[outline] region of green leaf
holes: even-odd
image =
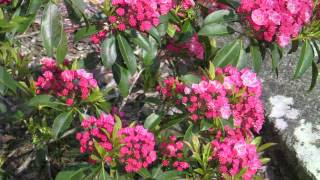
[[[155,128],[156,126],[160,124],[161,120],[159,115],[154,113],[153,113],[147,117],[144,123],[144,127],[149,130],[151,130]]]
[[[197,84],[201,81],[201,78],[199,76],[191,74],[186,74],[188,75],[185,75],[181,77],[180,76],[180,80],[184,82],[184,83],[188,85]]]
[[[167,33],[172,39],[174,37],[176,32],[176,28],[175,25],[170,23],[167,28]]]
[[[54,97],[50,95],[38,95],[36,96],[35,96],[31,99],[30,100],[27,104],[28,106],[37,107],[37,108],[40,107],[49,107],[54,108],[62,104],[60,103],[58,103]]]
[[[64,112],[57,116],[53,123],[52,128],[52,132],[55,139],[56,139],[70,127],[72,120],[72,111],[68,111],[70,112]]]
[[[115,116],[115,122],[116,122],[114,126],[114,128],[112,134],[113,142],[114,142],[118,135],[119,130],[122,128],[122,123],[121,119],[117,116]]]
[[[279,47],[276,43],[273,43],[271,47],[271,51],[272,65],[272,70],[275,71],[277,76],[278,76],[278,71],[279,63],[281,59],[281,51]]]
[[[259,159],[262,164],[264,165],[270,162],[272,160],[269,158],[261,158],[263,159]]]
[[[143,169],[139,169],[141,170],[137,173],[145,179],[151,178],[152,176],[148,170],[144,168],[141,168]]]
[[[160,129],[163,130],[171,127],[175,125],[180,123],[181,122],[185,120],[184,116],[186,115],[180,115],[178,116],[173,118],[163,124],[161,124]]]
[[[41,6],[44,2],[45,1],[34,0],[30,0],[29,3],[28,8],[26,14],[30,15],[32,14],[36,14],[38,10],[39,10]]]
[[[131,73],[133,74],[135,73],[137,69],[136,58],[130,45],[126,39],[125,37],[120,34],[118,34],[117,37],[117,42],[122,56],[124,60],[124,62],[128,68]]]
[[[311,84],[308,91],[309,91],[309,92],[313,90],[316,85],[319,74],[318,68],[316,63],[313,61],[312,64],[312,79]]]
[[[234,176],[234,180],[240,180],[243,178],[241,178],[245,173],[248,169],[249,168],[242,168],[239,173]]]
[[[288,53],[288,54],[292,54],[292,53],[297,51],[299,46],[299,40],[295,40],[293,41],[292,42],[292,46],[289,52]]]
[[[113,35],[109,35],[107,39],[102,42],[101,47],[101,57],[103,65],[107,68],[111,68],[112,66],[115,62],[117,58],[116,41],[115,37]]]
[[[93,138],[95,149],[98,153],[101,159],[102,158],[103,159],[104,158],[106,154],[106,150],[94,139]]]
[[[261,152],[271,147],[276,145],[278,143],[268,143],[261,145],[257,150],[257,152]]]
[[[7,108],[6,105],[0,102],[0,115],[2,113],[6,113],[7,112]]]
[[[193,132],[192,131],[193,127],[193,123],[190,123],[189,126],[184,135],[184,139],[183,140],[185,141],[189,141],[192,136]]]
[[[17,83],[7,71],[1,66],[0,67],[0,84],[1,84],[6,87],[13,91],[14,92],[16,92],[17,87]]]
[[[207,16],[204,20],[204,26],[210,24],[217,23],[221,23],[230,22],[238,20],[238,17],[234,11],[228,10],[217,10],[219,11],[215,11]]]
[[[235,40],[226,45],[218,51],[213,61],[214,65],[218,67],[223,67],[229,64],[238,64],[239,58],[241,54],[242,45],[242,41],[240,40]]]
[[[44,12],[44,15],[42,19],[41,26],[41,35],[43,42],[45,48],[47,52],[47,55],[53,57],[55,49],[58,45],[61,40],[62,35],[61,34],[63,27],[62,28],[61,18],[59,14],[58,8],[57,5],[53,4],[54,3],[49,2]]]
[[[178,177],[180,176],[184,174],[185,174],[185,172],[181,172],[173,170],[169,171],[167,171],[163,173],[156,177],[156,180],[170,180],[168,179],[172,180],[180,178]]]
[[[115,81],[117,82],[121,95],[125,97],[128,96],[129,92],[130,85],[129,84],[129,80],[131,77],[130,72],[126,69],[116,64],[115,63],[112,67],[112,71],[114,75]]]
[[[65,0],[65,4],[67,8],[69,16],[70,19],[77,23],[79,23],[81,19],[82,17],[87,25],[89,25],[87,17],[85,13],[85,10],[87,7],[86,3],[82,0]]]
[[[77,180],[82,179],[86,176],[85,171],[91,167],[87,164],[82,164],[84,165],[79,165],[66,168],[59,172],[55,178],[55,180]]]
[[[257,45],[251,45],[250,47],[250,51],[253,62],[253,66],[256,73],[258,73],[260,71],[262,62],[262,56],[260,51],[260,47]]]
[[[158,44],[161,44],[161,35],[157,28],[153,27],[149,32],[150,35],[155,39],[156,39],[156,40]]]
[[[237,67],[239,70],[243,69],[247,64],[247,55],[244,49],[243,48],[243,43],[241,43],[241,47],[239,56],[238,57],[234,59],[233,66]]]
[[[92,25],[87,26],[89,27],[83,27],[76,32],[74,36],[74,41],[77,42],[94,34],[98,32],[98,29],[97,31],[96,26]]]
[[[148,51],[150,50],[151,46],[149,42],[147,37],[139,32],[140,31],[131,30],[131,39],[133,42],[134,43],[145,50]]]
[[[262,137],[260,136],[257,137],[250,143],[256,145],[258,147],[259,147],[262,140]]]
[[[217,36],[228,35],[234,33],[234,30],[226,25],[218,24],[216,24],[212,23],[214,24],[209,24],[202,27],[198,33],[198,35],[205,36]]]
[[[314,54],[313,49],[309,40],[306,40],[303,44],[301,51],[300,57],[295,71],[294,78],[296,79],[301,77],[310,66],[312,66],[312,63],[314,59]]]
[[[56,57],[57,61],[59,64],[63,64],[65,57],[67,54],[68,48],[68,44],[67,35],[63,30],[64,29],[60,29],[62,30],[61,35],[61,38],[59,43],[57,47]]]

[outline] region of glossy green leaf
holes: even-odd
[[[0,84],[8,88],[14,92],[16,92],[17,88],[17,83],[7,71],[1,66],[0,67]]]
[[[161,127],[160,129],[163,130],[171,127],[178,124],[183,121],[185,120],[185,119],[184,115],[180,115],[175,117],[174,117],[168,121],[162,124],[161,124],[160,128]]]
[[[102,60],[103,65],[107,68],[111,68],[112,66],[115,62],[117,58],[116,41],[115,37],[112,35],[110,35],[102,42],[101,47],[100,55]]]
[[[112,67],[112,69],[114,76],[116,82],[117,82],[121,95],[125,97],[129,94],[129,89],[130,87],[129,80],[131,77],[130,72],[126,69],[120,66],[121,65],[114,64]]]
[[[231,10],[228,10],[224,9],[226,10],[221,10],[215,11],[207,16],[204,20],[204,26],[208,25],[209,24],[218,23],[222,23],[234,21],[238,20],[238,17],[235,12]]]
[[[89,37],[94,34],[98,32],[98,29],[97,31],[96,26],[92,25],[91,25],[87,27],[83,27],[77,31],[76,32],[74,36],[74,41],[77,42],[85,38]]]
[[[151,47],[150,48],[150,44],[148,38],[146,36],[142,34],[138,31],[136,31],[132,30],[131,33],[131,39],[133,42],[134,43],[140,47],[147,51],[149,51]]]
[[[27,8],[26,14],[30,15],[32,14],[36,14],[40,8],[41,6],[44,2],[45,1],[34,0],[30,0],[28,6],[28,10]]]
[[[226,45],[218,51],[216,56],[214,58],[213,62],[216,67],[223,67],[229,64],[237,64],[239,63],[235,61],[238,61],[241,54],[242,44],[241,40],[235,40]]]
[[[70,127],[72,120],[72,111],[68,111],[70,112],[64,112],[57,116],[53,123],[52,128],[52,132],[55,139],[56,139]]]
[[[217,24],[211,23],[213,24],[204,25],[206,26],[202,27],[198,33],[198,35],[205,36],[217,36],[228,35],[234,33],[234,30],[226,25],[218,24]]]
[[[144,127],[147,129],[151,130],[155,128],[156,126],[160,124],[161,120],[159,115],[154,113],[153,113],[147,117],[144,123]]]
[[[135,73],[137,69],[136,58],[130,45],[126,39],[125,37],[120,34],[118,34],[117,37],[117,41],[121,54],[123,58],[124,62],[128,68],[131,73],[133,74]]]
[[[152,176],[148,170],[144,168],[142,168],[142,170],[141,168],[139,172],[138,170],[138,174],[144,178],[145,179],[151,178]]]
[[[40,107],[49,107],[54,108],[62,104],[58,103],[54,97],[50,95],[36,95],[38,96],[34,96],[32,99],[31,98],[27,104],[28,106],[37,107],[37,108]]]
[[[250,51],[253,62],[253,66],[256,73],[258,73],[260,71],[262,62],[262,56],[260,51],[260,47],[257,45],[251,45],[250,47]]]
[[[263,159],[259,159],[262,164],[264,165],[270,162],[272,160],[269,158],[261,158]]]
[[[277,73],[276,74],[278,77],[278,71],[279,63],[281,59],[282,55],[281,56],[281,51],[279,47],[276,43],[273,43],[271,46],[271,50],[272,66],[272,70]]]
[[[237,58],[235,58],[232,64],[240,70],[244,68],[247,64],[247,55],[244,49],[243,50],[243,45],[241,42],[241,47],[239,55]]]
[[[198,76],[193,74],[189,74],[185,75],[179,78],[179,79],[185,83],[185,84],[190,85],[199,83],[201,80],[202,79]]]
[[[294,78],[300,78],[305,72],[308,68],[312,66],[312,63],[314,59],[314,54],[313,49],[309,40],[307,40],[303,43],[302,47],[300,57],[295,71]]]
[[[315,88],[319,74],[318,68],[316,63],[313,61],[312,64],[312,77],[311,84],[308,91],[310,92],[311,91]]]
[[[173,170],[169,171],[164,172],[158,176],[157,175],[156,180],[166,180],[170,179],[171,180],[178,179],[179,177],[180,176],[184,174],[185,174],[185,172],[181,172]]]
[[[161,35],[157,28],[153,27],[149,32],[149,33],[152,37],[156,39],[158,44],[161,44]]]
[[[59,64],[63,64],[66,54],[67,56],[68,48],[68,44],[67,35],[63,30],[64,29],[60,29],[62,30],[61,35],[61,38],[59,43],[57,47],[56,56],[56,58]]]
[[[77,180],[85,178],[86,175],[85,172],[90,166],[87,164],[82,164],[84,165],[79,165],[66,168],[59,172],[55,178],[55,180]]]
[[[47,55],[53,57],[55,49],[58,45],[61,39],[61,33],[63,28],[62,26],[61,19],[57,5],[54,4],[50,2],[47,5],[46,9],[45,9],[41,24],[41,35],[43,42],[45,48],[47,52]]]
[[[257,150],[257,152],[261,152],[271,147],[276,145],[278,143],[268,143],[261,145]]]

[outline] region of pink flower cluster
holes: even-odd
[[[155,161],[157,157],[155,149],[155,144],[154,135],[146,130],[141,126],[130,127],[122,128],[118,131],[117,138],[120,143],[120,149],[116,148],[112,142],[112,135],[114,130],[115,120],[113,115],[107,114],[101,114],[99,118],[96,118],[92,116],[87,118],[82,121],[81,125],[84,130],[83,132],[77,133],[76,138],[80,143],[81,147],[80,148],[80,153],[94,153],[95,148],[94,144],[94,140],[99,143],[99,144],[106,152],[110,152],[111,156],[104,157],[104,160],[108,163],[115,161],[119,158],[120,163],[124,165],[126,172],[138,172],[142,168],[146,168]]]
[[[0,4],[7,4],[11,3],[11,0],[0,0]]]
[[[109,16],[108,20],[110,24],[111,24],[117,29],[121,31],[126,30],[128,26],[134,28],[147,32],[154,26],[157,26],[160,22],[159,16],[168,13],[172,7],[172,0],[112,0],[112,6],[116,8],[115,11],[115,15]]]
[[[113,130],[115,122],[114,118],[112,115],[108,114],[101,114],[99,118],[95,118],[94,116],[91,116],[85,119],[81,122],[81,125],[85,132],[77,133],[76,138],[80,143],[81,147],[80,146],[80,151],[81,153],[85,153],[87,152],[92,153],[94,149],[94,144],[93,139],[94,139],[108,152],[112,151],[113,147],[107,135],[100,129],[103,129],[111,135],[112,135]],[[112,157],[108,157],[105,159],[109,159]]]
[[[189,168],[189,164],[187,162],[183,161],[182,162],[183,156],[183,149],[184,145],[182,141],[177,141],[177,140],[176,136],[170,136],[169,139],[169,141],[164,141],[161,143],[159,148],[161,153],[162,159],[162,166],[165,167],[172,167],[174,168],[178,171],[183,171]]]
[[[303,26],[311,20],[312,14],[313,4],[313,0],[241,0],[241,4],[238,10],[247,20],[259,37],[269,42],[276,40],[279,45],[283,47],[289,44],[292,38],[297,37]]]
[[[198,36],[197,34],[193,34],[195,35],[189,40],[187,42],[176,44],[174,42],[170,42],[167,46],[167,49],[172,52],[178,54],[182,53],[181,52],[181,50],[186,50],[190,56],[193,56],[197,58],[198,59],[203,60],[204,58],[204,47],[199,41]]]
[[[142,168],[146,168],[155,161],[157,157],[155,149],[155,144],[154,135],[146,130],[143,126],[138,126],[134,127],[130,127],[124,128],[119,131],[119,135],[125,137],[120,140],[123,145],[120,149],[119,154],[119,158],[120,162],[124,164],[126,172],[138,172]]]
[[[92,74],[87,72],[83,69],[75,70],[63,70],[58,67],[55,60],[50,58],[44,58],[41,60],[42,68],[42,75],[38,77],[37,81],[35,83],[37,89],[36,93],[39,94],[43,93],[55,95],[59,97],[65,97],[67,105],[71,105],[74,103],[74,99],[78,97],[81,93],[81,99],[87,99],[92,89],[97,88],[97,81],[94,79]]]
[[[100,44],[100,42],[104,40],[106,37],[108,32],[105,30],[103,30],[98,33],[91,36],[91,42],[94,44]]]
[[[242,176],[243,180],[251,180],[252,176],[256,174],[257,170],[261,169],[262,165],[259,159],[259,156],[256,150],[256,146],[252,144],[248,144],[242,135],[239,129],[234,130],[228,127],[225,127],[226,137],[223,139],[216,139],[212,141],[213,155],[213,159],[217,159],[219,164],[219,169],[220,173],[228,175],[232,177],[239,173],[243,168],[248,168]]]
[[[258,133],[262,127],[264,120],[264,112],[262,103],[260,99],[261,93],[261,82],[256,76],[256,74],[247,69],[239,71],[235,68],[231,66],[228,66],[222,69],[217,67],[216,71],[216,77],[220,77],[224,80],[209,80],[205,78],[200,82],[189,87],[176,79],[172,78],[169,78],[164,81],[164,86],[158,86],[157,90],[164,96],[165,100],[171,100],[186,109],[192,121],[196,122],[201,119],[209,119],[207,120],[217,119],[234,120],[234,125],[242,130],[246,134],[250,134],[252,128]]]

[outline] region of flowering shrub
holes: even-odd
[[[177,141],[177,140],[176,136],[172,135],[173,136],[170,136],[168,141],[165,141],[161,142],[159,149],[160,149],[162,158],[162,166],[165,167],[172,167],[176,169],[177,171],[181,171],[185,170],[189,168],[189,163],[183,161],[183,153],[184,143],[181,141]]]
[[[74,102],[74,99],[81,98],[82,100],[86,100],[92,90],[97,87],[97,81],[94,79],[92,74],[87,72],[83,69],[73,70],[63,70],[58,67],[55,60],[50,58],[43,58],[41,61],[42,66],[41,71],[42,71],[42,75],[38,77],[37,81],[35,84],[37,88],[37,94],[45,93],[46,94],[52,94],[58,97],[63,97],[66,99],[66,103],[71,106]]]
[[[262,138],[257,136],[263,132],[265,117],[262,97],[262,83],[257,74],[261,69],[264,60],[271,60],[272,69],[278,76],[280,60],[284,55],[299,51],[300,55],[293,76],[299,79],[310,67],[312,71],[312,82],[310,90],[315,87],[318,75],[318,62],[320,51],[320,33],[319,2],[314,0],[244,0],[238,1],[196,0],[85,0],[44,1],[27,0],[0,0],[0,127],[5,127],[4,134],[13,135],[24,134],[23,144],[32,144],[29,158],[20,162],[33,163],[32,158],[38,161],[30,166],[36,170],[36,176],[59,180],[75,177],[82,179],[228,179],[241,180],[258,179],[265,165],[271,159],[265,158],[263,152],[274,143],[261,144]],[[15,172],[4,174],[11,179],[20,179],[26,165],[16,167],[16,163],[10,163],[5,159],[4,170],[0,168],[0,180],[4,171]],[[33,46],[42,47],[45,51],[35,52]],[[18,152],[5,142],[11,152]],[[252,60],[253,71],[248,65],[248,60]],[[47,171],[43,171],[42,163],[46,165]],[[10,159],[11,155],[7,153],[3,156]],[[82,47],[87,42],[89,50]],[[41,58],[38,54],[45,54],[46,58]],[[34,44],[40,38],[41,44]],[[70,151],[75,148],[80,151]]]
[[[216,139],[212,141],[213,153],[213,158],[216,158],[219,162],[219,170],[222,174],[226,174],[231,177],[236,175],[243,169],[247,169],[243,175],[242,174],[243,179],[248,180],[252,179],[253,175],[257,174],[257,170],[261,169],[262,165],[257,152],[255,144],[248,144],[243,137],[239,129],[233,130],[226,126],[225,130],[227,135],[224,139]]]
[[[275,39],[280,46],[283,47],[289,44],[292,38],[297,37],[303,26],[307,23],[309,23],[312,16],[313,4],[313,0],[303,0],[299,1],[293,0],[286,1],[282,0],[276,1],[250,1],[244,0],[246,1],[241,1],[241,5],[238,11],[245,16],[246,19],[257,33],[258,36],[269,42],[273,41]]]
[[[178,80],[173,78],[169,78],[164,81],[164,87],[159,86],[158,89],[165,99],[171,99],[177,103],[175,104],[182,104],[188,114],[190,119],[195,122],[205,119],[209,121],[217,119],[223,119],[228,121],[230,117],[234,120],[233,125],[240,128],[244,132],[250,134],[250,129],[254,129],[256,133],[259,133],[262,127],[264,120],[264,112],[262,103],[260,99],[261,93],[261,81],[256,76],[256,74],[247,69],[244,69],[239,72],[236,68],[229,66],[225,68],[221,69],[220,68],[216,69],[216,77],[224,81],[204,79],[200,81],[200,82],[189,87]]]
[[[116,166],[117,162],[123,165],[126,172],[130,173],[133,172],[137,172],[143,168],[146,168],[155,161],[157,157],[155,149],[155,142],[154,135],[146,130],[143,126],[127,127],[122,128],[119,125],[115,124],[115,119],[112,115],[108,114],[101,114],[99,118],[96,118],[92,116],[88,118],[83,120],[81,124],[85,131],[77,134],[76,139],[81,143],[80,152],[83,153],[87,152],[92,154],[91,161],[95,163],[97,159],[93,154],[96,149],[103,160],[112,166]],[[117,119],[118,123],[121,119]]]

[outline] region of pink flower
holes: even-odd
[[[258,86],[259,85],[259,81],[257,77],[255,76],[257,75],[249,70],[243,70],[242,72],[241,79],[243,82],[244,86],[251,87],[253,88]]]
[[[253,11],[252,12],[252,16],[251,14],[252,21],[258,25],[265,25],[267,22],[267,16],[265,11],[261,9],[257,9]]]
[[[72,106],[74,102],[75,101],[71,98],[69,98],[66,100],[66,104],[69,106]]]
[[[155,145],[154,137],[152,133],[149,132],[141,126],[138,126],[134,127],[130,127],[124,128],[119,131],[119,136],[123,136],[123,139],[120,140],[123,145],[120,149],[119,158],[121,163],[122,162],[123,163],[127,172],[138,172],[142,167],[146,168],[152,163],[156,160],[157,157],[154,149]],[[134,146],[130,145],[134,143]]]

